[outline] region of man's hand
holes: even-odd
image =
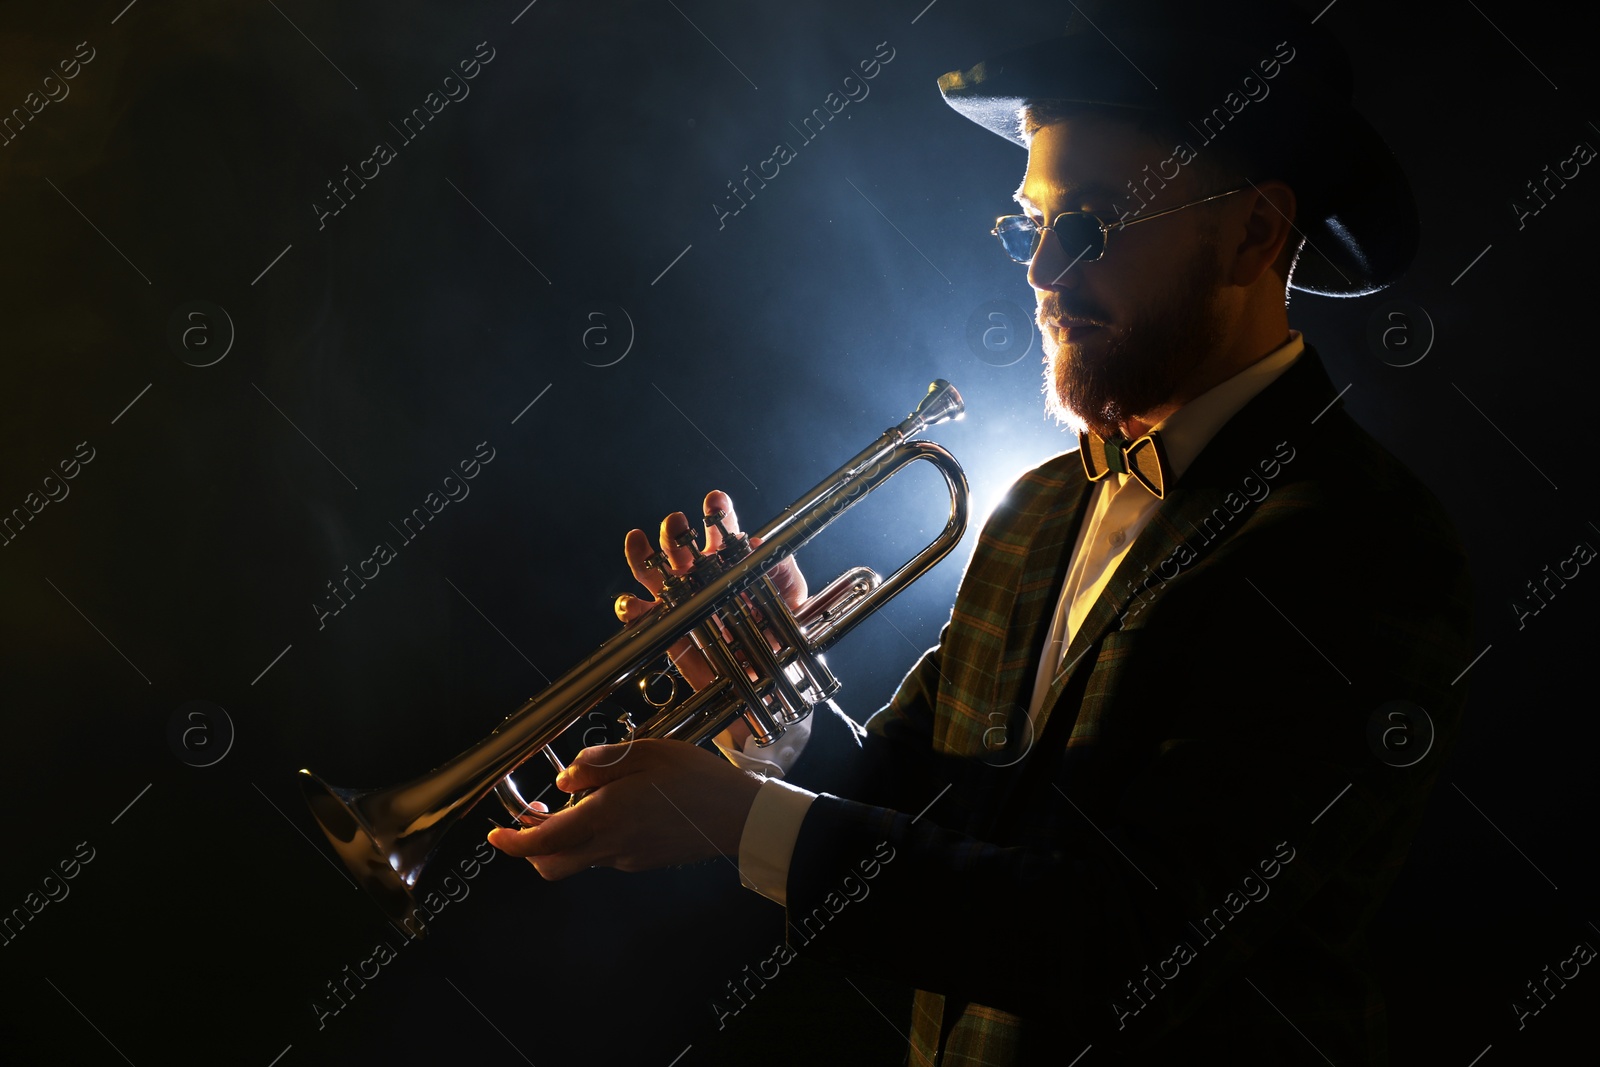
[[[649,602],[625,593],[615,601],[615,613],[625,625],[641,619],[656,609],[665,579],[659,570],[645,567],[645,563],[655,552],[644,530],[634,529],[625,538],[625,555],[632,574],[650,593],[653,599]],[[697,691],[715,680],[714,670],[686,636],[669,649],[668,656],[691,687]],[[676,512],[661,521],[658,542],[673,574],[682,574],[692,567],[695,558],[689,549],[677,547],[675,538],[689,528],[689,521],[682,512]],[[809,594],[806,580],[791,556],[770,572],[773,583],[792,612],[797,610]],[[724,512],[722,525],[730,535],[741,533],[731,499],[722,491],[712,491],[704,498],[703,511],[708,514]],[[750,732],[741,718],[730,726],[724,739],[732,748],[741,749]],[[723,547],[722,530],[707,523],[704,552],[718,551]],[[751,538],[752,548],[760,545],[759,539]]]
[[[634,742],[585,748],[556,779],[556,786],[569,794],[594,789],[573,807],[554,812],[539,825],[519,830],[499,828],[488,833],[488,842],[509,855],[525,857],[546,880],[558,880],[596,865],[632,872],[697,861],[720,855],[737,856],[743,826],[762,779],[703,749],[679,741],[648,739]]]

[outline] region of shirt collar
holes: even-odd
[[[1223,382],[1185,404],[1151,429],[1159,432],[1170,471],[1170,482],[1176,482],[1220,429],[1251,400],[1274,381],[1300,357],[1305,347],[1301,332],[1291,330],[1287,342]],[[1129,476],[1118,474],[1119,484]]]

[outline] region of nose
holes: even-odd
[[[1076,267],[1088,257],[1089,249],[1079,249],[1069,255],[1054,230],[1050,229],[1042,233],[1028,270],[1028,282],[1033,288],[1043,291],[1053,291],[1077,287]]]

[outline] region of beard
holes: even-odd
[[[1129,419],[1156,410],[1171,400],[1193,368],[1221,346],[1216,243],[1207,238],[1173,281],[1170,298],[1135,313],[1128,322],[1099,328],[1086,343],[1058,343],[1045,323],[1040,323],[1046,355],[1045,384],[1048,413],[1075,430],[1085,427],[1103,437],[1114,437]],[[1094,308],[1063,303],[1056,293],[1057,303],[1040,304],[1040,320],[1062,313],[1105,323],[1107,319]]]

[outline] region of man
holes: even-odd
[[[1346,415],[1317,354],[1287,325],[1285,287],[1336,295],[1376,291],[1407,265],[1417,237],[1408,187],[1378,137],[1350,107],[1349,65],[1334,42],[1292,9],[1262,0],[1206,4],[1136,3],[1074,19],[1067,33],[940,79],[947,102],[971,119],[1029,149],[1018,217],[996,223],[1004,250],[1026,264],[1046,345],[1050,408],[1080,430],[1080,446],[1020,478],[986,524],[943,633],[864,731],[835,710],[817,710],[807,741],[730,755],[768,780],[690,746],[655,741],[585,750],[556,784],[596,792],[532,830],[492,832],[489,840],[555,879],[599,863],[631,870],[726,853],[748,885],[788,908],[789,950],[915,985],[910,1063],[1069,1063],[1089,1045],[1097,1063],[1386,1063],[1382,1003],[1362,929],[1397,872],[1460,716],[1470,640],[1467,564],[1450,524],[1427,490]],[[655,594],[648,538],[634,530],[626,545],[635,574]],[[677,570],[689,559],[669,538],[688,525],[681,514],[663,523],[663,549]],[[618,613],[630,621],[652,606],[625,598]],[[685,675],[703,683],[704,667],[685,656]]]

